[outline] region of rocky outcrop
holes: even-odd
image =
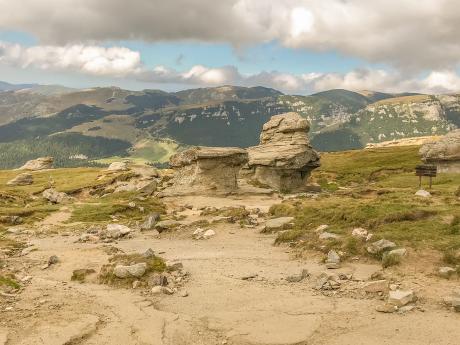
[[[34,160],[31,160],[27,162],[21,167],[20,166],[19,170],[29,170],[34,171],[38,170],[51,169],[53,168],[54,157],[41,157]]]
[[[172,195],[201,194],[211,193],[226,194],[235,192],[237,188],[237,177],[240,169],[248,160],[248,155],[246,151],[240,148],[224,147],[195,147],[179,153],[171,157],[170,162],[171,167],[175,170],[175,175],[171,181],[171,186],[165,189],[162,194],[166,196]]]
[[[17,175],[15,178],[7,182],[7,185],[12,186],[20,186],[29,185],[33,183],[33,177],[31,174],[27,173],[24,173]]]
[[[460,128],[449,133],[436,142],[428,143],[422,146],[419,153],[423,161],[430,164],[435,164],[438,168],[438,172],[460,173]]]
[[[306,185],[306,181],[311,171],[319,166],[319,154],[312,149],[308,137],[309,125],[308,121],[296,113],[292,112],[274,116],[263,126],[263,130],[260,139],[260,145],[248,148],[249,160],[247,166],[242,171],[242,176],[250,179],[259,184],[284,192],[302,191]]]
[[[109,171],[113,171],[115,172],[120,171],[124,171],[128,170],[128,166],[126,162],[112,162],[107,169]]]
[[[58,204],[67,202],[71,200],[71,196],[70,198],[66,193],[56,191],[54,188],[50,188],[45,190],[42,194],[43,198],[54,204]]]

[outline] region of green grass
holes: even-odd
[[[115,216],[121,220],[131,221],[136,220],[143,220],[149,213],[156,212],[161,214],[165,213],[165,205],[155,198],[139,198],[137,192],[119,192],[100,198],[94,198],[86,201],[86,203],[80,205],[76,205],[69,222],[103,222],[111,220],[111,216]],[[134,202],[137,206],[133,208],[128,205],[130,202]],[[139,207],[143,207],[144,211],[142,213]]]
[[[14,289],[18,289],[20,288],[20,284],[17,282],[16,282],[14,278],[0,275],[0,287],[4,286],[9,287]]]

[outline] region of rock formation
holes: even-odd
[[[248,148],[249,160],[247,166],[242,171],[242,176],[251,179],[260,185],[264,185],[277,190],[285,192],[302,191],[306,186],[306,181],[311,171],[319,166],[319,155],[310,145],[308,137],[309,125],[308,121],[296,113],[292,112],[274,116],[263,126],[263,130],[260,139],[260,145]]]
[[[200,194],[212,193],[225,194],[235,192],[237,188],[237,177],[242,165],[246,163],[248,159],[248,154],[244,149],[228,147],[195,147],[179,153],[171,157],[170,162],[171,167],[176,171],[174,178],[170,182],[171,186],[165,189],[162,194],[167,195]]]
[[[460,128],[449,133],[436,142],[428,143],[422,146],[420,150],[420,154],[423,161],[430,164],[435,164],[438,168],[438,172],[456,173],[460,173]]]
[[[51,169],[53,168],[54,157],[41,157],[34,160],[31,160],[27,162],[21,167],[20,166],[19,170],[29,170],[34,171],[38,170]]]
[[[12,186],[20,186],[29,185],[33,183],[33,176],[29,173],[24,173],[17,175],[15,178],[7,182],[7,185]]]

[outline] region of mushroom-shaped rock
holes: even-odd
[[[438,172],[460,173],[460,128],[449,133],[436,142],[427,143],[422,146],[419,152],[422,160],[427,163],[437,165]]]
[[[248,160],[248,154],[244,149],[231,147],[195,147],[179,153],[171,157],[170,162],[171,167],[175,170],[175,175],[172,181],[172,186],[163,191],[163,195],[205,194],[210,193],[226,194],[237,191],[237,177],[240,169]]]
[[[38,170],[51,169],[53,168],[54,157],[41,157],[34,160],[31,160],[27,162],[21,167],[20,166],[19,170],[29,170],[34,171]]]
[[[303,118],[297,113],[292,112],[274,116],[263,126],[263,130],[260,139],[260,145],[248,148],[249,160],[247,167],[242,171],[242,175],[256,181],[260,184],[285,192],[303,191],[306,187],[306,181],[311,171],[319,166],[319,155],[311,146],[308,138],[309,124],[307,120]]]

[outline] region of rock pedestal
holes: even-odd
[[[172,186],[164,190],[162,194],[166,196],[171,195],[202,194],[210,193],[225,194],[235,192],[237,188],[237,177],[240,169],[248,160],[248,155],[246,151],[240,148],[224,147],[195,147],[179,153],[170,158],[170,165],[177,172],[172,180]]]
[[[460,128],[449,133],[437,142],[429,143],[423,145],[420,150],[420,155],[423,161],[430,164],[435,164],[438,169],[438,173],[460,173]]]
[[[21,167],[20,166],[19,170],[29,170],[34,171],[38,170],[51,169],[53,168],[54,157],[41,157],[34,160],[31,160],[27,162]]]
[[[260,139],[260,145],[248,148],[249,160],[247,166],[242,171],[242,177],[246,177],[261,185],[284,192],[292,192],[303,191],[306,187],[306,181],[312,170],[319,167],[319,154],[312,149],[308,137],[309,125],[308,121],[296,113],[292,112],[274,116],[263,126],[263,130]]]

